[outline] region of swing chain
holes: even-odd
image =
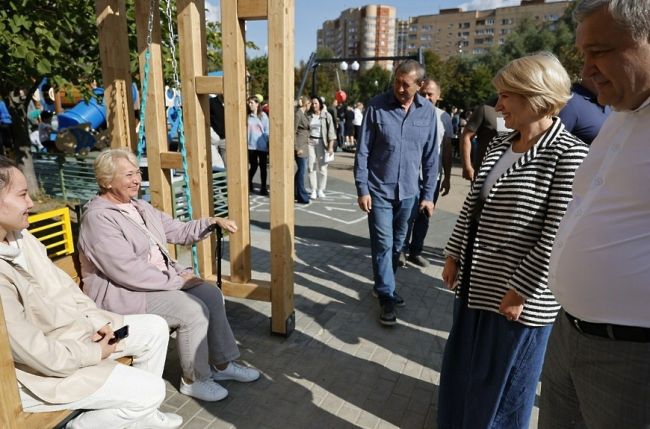
[[[178,72],[178,66],[176,58],[176,54],[175,41],[176,38],[173,26],[172,12],[171,7],[171,0],[166,0],[166,12],[168,28],[169,40],[169,45],[171,53],[171,58],[173,78],[174,83],[176,88],[180,88],[180,82]]]

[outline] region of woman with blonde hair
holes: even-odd
[[[207,237],[215,226],[236,234],[237,226],[233,220],[215,217],[182,222],[156,209],[144,200],[137,198],[142,179],[136,157],[127,149],[107,149],[97,157],[94,164],[96,179],[101,192],[86,205],[81,224],[78,244],[80,255],[84,292],[102,308],[121,314],[143,313],[160,315],[176,332],[181,372],[180,393],[206,401],[217,401],[227,397],[228,391],[216,382],[221,380],[254,381],[261,375],[257,370],[240,365],[235,362],[240,352],[226,316],[223,296],[217,287],[194,275],[192,269],[179,263],[167,251],[167,243],[188,245]]]
[[[565,130],[557,114],[570,98],[570,79],[559,61],[550,53],[540,53],[513,60],[498,72],[492,82],[499,94],[496,110],[503,115],[507,127],[516,131],[492,140],[445,249],[446,258],[442,278],[448,288],[456,290],[453,324],[444,352],[440,379],[438,422],[440,428],[527,428],[549,334],[559,306],[547,286],[550,253],[558,226],[571,198],[571,189],[575,171],[587,154],[587,146]]]

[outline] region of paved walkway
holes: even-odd
[[[426,247],[426,255],[433,264],[424,271],[413,266],[397,271],[398,291],[406,299],[407,307],[398,309],[399,325],[388,329],[378,323],[379,306],[371,294],[372,276],[367,237],[359,237],[360,246],[310,238],[296,237],[295,296],[296,330],[288,339],[270,335],[270,303],[228,298],[226,305],[230,321],[241,348],[242,360],[262,370],[263,378],[251,384],[224,382],[231,395],[218,403],[205,403],[182,395],[177,391],[180,375],[174,340],[171,342],[165,374],[168,393],[162,410],[177,412],[185,418],[184,428],[435,428],[437,388],[443,348],[451,323],[452,293],[443,288],[440,278],[442,267],[438,248]],[[270,278],[269,231],[252,227],[254,278]],[[440,203],[440,215],[447,226],[450,211],[457,211],[468,187],[455,168],[451,195]],[[350,162],[349,158],[339,157],[340,162]],[[228,264],[224,262],[224,272],[228,272]],[[444,210],[445,204],[455,208]]]

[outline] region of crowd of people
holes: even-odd
[[[438,396],[438,428],[527,428],[535,401],[538,381],[542,379],[539,428],[649,428],[650,424],[650,318],[647,311],[650,200],[642,188],[649,179],[647,138],[650,117],[650,0],[581,0],[576,6],[577,46],[584,55],[582,82],[572,84],[564,67],[551,52],[528,54],[505,65],[492,80],[497,97],[476,108],[460,130],[460,119],[436,107],[441,88],[416,60],[398,64],[391,89],[354,108],[333,103],[334,113],[329,112],[320,96],[300,97],[295,115],[296,198],[299,203],[325,197],[328,165],[337,147],[355,144],[354,176],[358,207],[367,214],[374,292],[379,304],[379,323],[391,327],[398,324],[398,310],[408,303],[399,295],[395,272],[408,260],[423,267],[429,264],[420,252],[438,196],[449,192],[454,136],[458,136],[464,178],[472,183],[444,252],[443,283],[455,294],[452,325],[443,355]],[[235,221],[214,217],[181,223],[137,198],[142,179],[135,155],[124,149],[108,149],[97,157],[94,165],[99,194],[87,204],[78,236],[84,291],[50,261],[43,246],[25,229],[32,204],[24,176],[11,160],[0,156],[0,289],[24,409],[32,412],[72,409],[88,410],[68,423],[68,428],[123,427],[175,428],[183,424],[180,415],[158,411],[166,393],[162,376],[170,328],[176,330],[181,369],[180,392],[206,401],[218,401],[229,395],[218,380],[256,381],[260,372],[236,362],[240,352],[226,316],[222,293],[175,260],[166,249],[168,243],[188,244],[204,239],[214,227],[237,233]],[[267,192],[268,117],[256,96],[248,98],[249,189],[256,171],[260,167],[261,195]],[[115,342],[115,330],[128,324],[130,337]],[[133,355],[133,366],[117,365],[116,357]],[[477,138],[475,156],[468,146]]]

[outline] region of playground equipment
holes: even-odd
[[[227,147],[228,216],[239,224],[240,230],[229,237],[231,276],[224,276],[222,288],[225,295],[272,301],[271,332],[287,336],[293,329],[294,202],[293,197],[293,78],[294,57],[293,52],[294,0],[237,0],[221,2],[222,37],[224,61],[224,76],[207,76],[207,62],[205,28],[205,4],[203,0],[177,0],[176,5],[180,66],[180,84],[183,110],[182,115],[187,154],[187,166],[194,217],[208,216],[212,212],[211,171],[211,154],[207,149],[208,135],[208,94],[223,93],[225,102],[225,121],[228,132]],[[270,220],[271,242],[271,281],[252,279],[249,216],[245,114],[245,60],[244,29],[246,20],[259,20],[269,18],[269,81],[274,82],[269,91],[269,100],[273,108],[270,124],[271,146],[271,201]],[[151,200],[157,208],[171,213],[172,190],[169,170],[182,168],[181,154],[168,151],[163,90],[159,5],[157,0],[136,0],[135,5],[136,27],[140,57],[140,75],[145,76],[144,67],[150,67],[147,90],[142,92],[142,101],[148,100],[144,120]],[[136,139],[132,106],[125,0],[96,0],[97,21],[111,146],[135,148]],[[214,244],[205,240],[198,245],[199,271],[203,277],[214,279]]]

